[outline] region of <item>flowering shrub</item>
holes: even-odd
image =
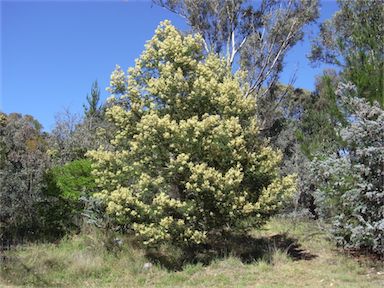
[[[229,232],[261,224],[278,210],[285,200],[294,192],[294,176],[280,178],[277,171],[282,155],[259,140],[254,99],[243,97],[240,75],[233,75],[226,62],[214,55],[204,56],[201,36],[182,35],[166,21],[161,23],[134,67],[129,69],[127,77],[119,66],[112,74],[110,90],[112,95],[109,99],[110,108],[105,112],[117,130],[112,142],[113,150],[100,149],[88,153],[93,162],[93,173],[100,191],[95,195],[106,203],[108,213],[120,223],[129,227],[149,246],[155,246],[165,242],[181,245],[204,243],[215,233]]]

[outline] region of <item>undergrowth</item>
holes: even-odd
[[[384,264],[361,258],[357,259],[346,255],[334,247],[314,221],[274,218],[260,230],[255,231],[248,235],[235,235],[231,238],[223,239],[205,247],[196,247],[196,251],[183,252],[172,247],[164,246],[156,251],[144,251],[131,238],[117,234],[107,236],[99,231],[90,229],[80,234],[65,238],[57,244],[31,244],[6,253],[3,257],[0,275],[0,287],[213,287],[365,287],[384,287]]]

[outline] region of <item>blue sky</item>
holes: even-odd
[[[104,99],[108,96],[105,89],[108,85],[109,77],[116,64],[126,69],[134,64],[134,59],[138,57],[142,51],[146,40],[150,39],[159,22],[169,18],[175,26],[181,29],[187,28],[182,19],[162,8],[152,5],[150,1],[35,1],[26,0],[11,1],[0,0],[1,33],[0,110],[7,113],[16,112],[32,115],[42,123],[46,131],[53,128],[56,114],[66,109],[79,114],[82,110],[82,105],[93,81],[97,79]],[[312,68],[304,56],[310,52],[310,42],[307,38],[291,50],[286,60],[286,67],[281,80],[287,82],[296,70],[296,79],[295,86],[309,89],[313,89],[314,80],[324,67]],[[329,18],[337,9],[337,2],[329,0],[321,2],[321,20]],[[316,32],[316,25],[306,30]]]

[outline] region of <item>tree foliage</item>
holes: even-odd
[[[336,65],[342,68],[342,75],[346,80],[351,82],[356,86],[359,97],[363,97],[371,102],[378,101],[382,108],[384,105],[384,56],[383,52],[384,34],[384,6],[382,1],[378,0],[344,0],[339,2],[340,10],[330,19],[321,24],[319,36],[315,39],[310,57],[315,62],[317,61]]]
[[[341,144],[341,139],[339,135],[339,129],[347,123],[346,119],[347,115],[344,108],[340,102],[339,98],[336,91],[340,78],[334,70],[325,70],[321,76],[317,77],[315,89],[310,96],[301,100],[302,112],[300,116],[300,120],[297,126],[297,131],[296,135],[302,151],[311,160],[315,154],[322,153],[333,153],[337,151]]]
[[[112,73],[110,90],[113,95],[110,100],[111,106],[106,113],[110,120],[115,125],[116,133],[112,141],[113,149],[109,150],[100,149],[89,153],[95,169],[94,174],[99,187],[98,197],[105,201],[108,213],[143,239],[145,244],[155,246],[166,241],[180,245],[190,245],[206,242],[217,233],[229,232],[255,224],[261,224],[278,209],[294,190],[294,176],[278,177],[278,168],[282,155],[258,139],[259,128],[255,115],[255,103],[252,97],[244,97],[245,93],[240,84],[240,75],[233,75],[226,62],[213,54],[205,56],[203,52],[203,40],[201,36],[182,35],[166,20],[158,28],[134,67],[129,69],[127,77],[119,67]]]
[[[84,113],[86,118],[95,118],[99,117],[102,112],[102,107],[100,104],[100,91],[97,80],[92,83],[91,91],[91,95],[88,94],[86,98],[87,102],[88,103],[83,106],[84,110]]]
[[[36,206],[42,199],[43,178],[46,170],[49,166],[49,158],[47,152],[47,145],[45,140],[45,136],[42,131],[40,123],[31,116],[14,113],[8,115],[4,114],[0,114],[0,149],[1,154],[0,165],[0,237],[32,237],[39,225],[39,222],[36,211]]]
[[[352,115],[349,125],[340,132],[345,142],[344,155],[333,155],[322,160],[317,160],[314,164],[314,172],[317,177],[317,188],[316,197],[319,214],[323,217],[333,219],[333,233],[339,244],[349,248],[365,248],[384,255],[384,145],[383,141],[384,129],[384,112],[377,103],[371,105],[364,100],[350,95],[356,95],[356,88],[346,85],[341,87],[342,100],[349,109]]]
[[[44,198],[44,202],[39,207],[39,211],[44,223],[43,227],[46,233],[52,234],[52,238],[59,237],[69,232],[79,230],[83,222],[83,218],[82,214],[85,204],[83,200],[88,200],[91,196],[95,189],[95,180],[91,173],[91,162],[87,159],[80,159],[72,161],[60,166],[52,167],[46,174],[44,178],[45,186],[43,190]]]
[[[81,116],[76,114],[71,113],[68,109],[64,111],[56,114],[56,121],[55,126],[51,133],[49,139],[50,154],[55,165],[64,165],[64,164],[74,160],[83,158],[87,150],[87,147],[90,143],[87,131],[80,131],[82,120]]]
[[[67,109],[56,115],[56,121],[55,126],[49,136],[49,144],[51,157],[55,166],[60,166],[75,160],[84,159],[87,151],[98,148],[101,145],[108,146],[109,133],[112,133],[112,129],[105,120],[105,109],[104,105],[100,104],[100,91],[96,80],[92,85],[91,90],[91,94],[86,97],[87,104],[83,105],[84,111],[84,115],[74,114]]]
[[[283,69],[284,59],[288,51],[304,37],[303,28],[314,21],[318,15],[318,4],[316,0],[289,0],[285,1],[265,0],[260,1],[204,0],[154,0],[155,3],[172,11],[184,17],[194,32],[198,32],[202,36],[206,53],[214,53],[226,58],[226,63],[234,70],[246,71],[246,77],[244,82],[247,86],[243,93],[247,95],[252,95],[257,98],[259,120],[261,128],[268,128],[274,124],[267,121],[269,114],[274,112],[273,109],[263,109],[258,107],[278,108],[282,98],[290,94],[284,93],[272,93],[280,91],[274,87],[278,84],[279,76]]]
[[[58,166],[51,169],[49,178],[50,178],[49,188],[47,192],[48,195],[60,197],[68,201],[71,201],[75,203],[78,203],[81,196],[90,195],[93,191],[95,187],[95,183],[94,179],[91,175],[91,162],[87,159],[81,159],[79,160],[75,160],[66,164],[62,166]]]

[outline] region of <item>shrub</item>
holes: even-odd
[[[87,159],[80,159],[68,163],[62,166],[57,166],[51,169],[45,176],[46,187],[45,192],[45,202],[39,206],[39,212],[41,217],[45,224],[45,234],[49,234],[59,236],[73,229],[78,229],[81,224],[81,213],[84,208],[84,204],[80,197],[89,197],[95,188],[95,182],[94,178],[91,174],[91,162]]]
[[[205,243],[212,237],[261,224],[278,210],[284,200],[290,196],[294,189],[294,176],[279,177],[278,168],[282,155],[259,140],[257,122],[255,118],[255,102],[253,98],[244,98],[239,74],[234,76],[225,61],[214,55],[204,56],[201,36],[184,36],[166,21],[161,23],[134,67],[129,69],[127,78],[119,67],[112,73],[110,108],[105,112],[116,128],[116,134],[112,141],[113,149],[108,151],[101,149],[89,152],[99,190],[96,195],[107,204],[107,212],[121,224],[131,229],[149,246],[156,246],[166,242],[182,246]]]
[[[355,97],[348,97],[344,94],[354,93],[353,88],[345,84],[340,91],[343,92],[342,101],[351,113],[350,117],[350,125],[340,132],[346,144],[344,151],[339,151],[338,155],[333,155],[322,160],[317,160],[314,164],[314,171],[318,177],[318,189],[316,195],[318,210],[323,217],[332,219],[333,225],[332,232],[339,244],[347,248],[362,249],[368,249],[374,252],[384,255],[384,144],[383,140],[384,130],[384,112],[377,103],[370,105],[365,100]]]
[[[91,174],[91,164],[90,160],[86,159],[82,159],[78,160],[75,160],[64,165],[55,167],[50,171],[50,188],[52,189],[48,189],[48,194],[55,196],[59,196],[69,201],[78,202],[81,195],[90,195],[95,187],[95,183],[94,178]]]

